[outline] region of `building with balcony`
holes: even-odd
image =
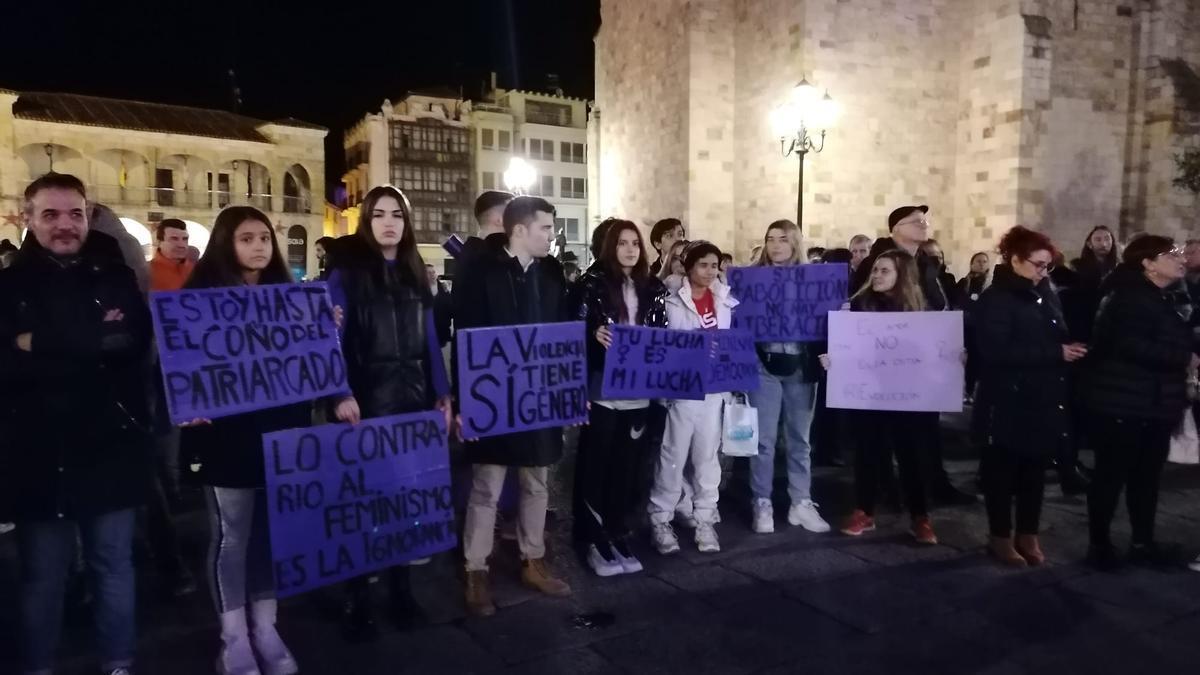
[[[421,254],[426,260],[435,261],[446,257],[440,244],[453,233],[471,233],[473,226],[473,204],[475,196],[471,180],[472,164],[470,137],[470,103],[447,89],[411,93],[395,104],[385,99],[379,112],[369,114],[344,134],[347,171],[343,178],[347,195],[347,207],[343,215],[349,223],[357,223],[362,199],[373,186],[392,184],[404,191],[411,203],[414,229]]]
[[[556,231],[565,235],[568,250],[574,252],[582,262],[588,260],[587,242],[590,230],[588,221],[587,100],[554,94],[498,89],[493,83],[491,91],[472,107],[473,140],[475,152],[475,178],[478,190],[507,189],[502,177],[512,157],[521,156],[535,168],[538,177],[527,193],[545,198],[557,207]]]
[[[296,275],[307,276],[317,269],[311,243],[322,234],[325,128],[292,119],[264,121],[224,111],[69,94],[0,91],[0,238],[21,239],[22,191],[31,180],[51,170],[75,175],[87,184],[90,199],[112,208],[151,254],[154,227],[164,218],[177,218],[187,221],[192,243],[203,250],[217,213],[230,204],[248,204],[263,210],[271,220]]]
[[[402,189],[412,202],[414,227],[422,257],[437,264],[448,256],[440,246],[451,234],[474,235],[473,203],[483,189],[507,189],[502,177],[512,157],[522,157],[537,169],[537,181],[525,192],[544,197],[556,206],[558,227],[568,239],[568,249],[586,260],[587,222],[587,101],[560,95],[498,89],[494,84],[482,101],[472,102],[447,89],[411,92],[396,104],[386,99],[378,113],[370,113],[345,133],[347,208],[342,216],[353,231],[362,197],[374,186],[389,183]]]

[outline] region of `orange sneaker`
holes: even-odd
[[[910,532],[917,542],[926,545],[936,545],[938,540],[933,530],[929,516],[921,516],[919,517],[914,517],[911,525]]]
[[[841,529],[842,533],[849,536],[860,536],[866,532],[874,531],[876,527],[874,518],[860,509],[856,509],[846,520]]]

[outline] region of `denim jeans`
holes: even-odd
[[[69,570],[75,556],[76,532],[80,535],[90,583],[94,591],[94,623],[103,670],[132,666],[135,647],[135,578],[132,557],[132,541],[136,510],[126,509],[75,521],[65,520],[20,523],[17,529],[19,554],[21,562],[21,617],[25,667],[28,672],[50,672],[61,632],[65,589]]]
[[[814,413],[816,384],[803,381],[803,374],[800,370],[790,376],[780,377],[770,374],[760,365],[760,389],[750,394],[751,404],[758,410],[759,428],[758,456],[750,458],[752,495],[756,499],[771,499],[775,464],[775,454],[780,415],[784,417],[787,459],[788,491],[792,504],[811,498],[810,429]]]

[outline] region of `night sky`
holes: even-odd
[[[229,68],[235,69],[243,114],[264,119],[293,117],[330,127],[326,150],[328,185],[336,185],[345,168],[340,133],[387,98],[398,99],[409,89],[440,85],[460,86],[467,98],[478,97],[491,71],[496,71],[501,88],[546,89],[547,74],[556,74],[567,96],[593,96],[593,37],[599,23],[599,0],[416,0],[319,2],[319,8],[281,2],[210,0],[203,2],[119,2],[18,0],[4,3],[6,31],[0,63],[0,87],[21,91],[58,91],[225,109],[233,109]]]

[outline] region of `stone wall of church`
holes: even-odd
[[[648,225],[660,218],[684,214],[688,205],[690,87],[687,12],[686,0],[658,0],[651,2],[620,0],[601,4],[602,28],[596,38],[596,107],[600,112],[599,147],[591,149],[591,161],[599,161],[599,218],[617,215]]]
[[[1197,143],[1200,115],[1200,3],[1182,0],[1141,3],[1129,0],[859,0],[604,0],[597,46],[597,106],[602,109],[600,166],[645,162],[612,182],[601,174],[602,210],[621,208],[636,219],[682,213],[693,237],[710,237],[745,259],[771,220],[796,217],[797,159],[783,158],[768,116],[802,77],[829,92],[843,110],[821,153],[808,154],[804,179],[804,229],[808,245],[843,246],[852,234],[884,235],[886,213],[899,204],[928,203],[937,236],[960,274],[973,251],[991,250],[1004,230],[1019,223],[1048,230],[1071,256],[1094,225],[1120,226],[1125,235],[1147,229],[1179,234],[1192,225],[1198,200],[1173,186],[1175,153]],[[687,46],[666,54],[652,47],[663,39]]]

